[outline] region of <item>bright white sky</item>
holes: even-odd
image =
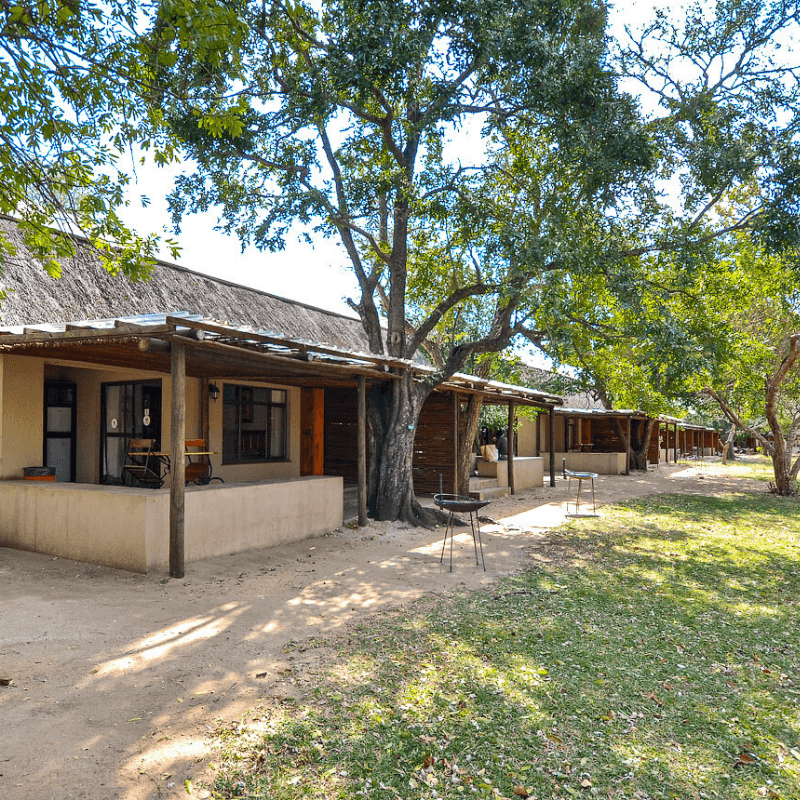
[[[356,280],[349,268],[343,249],[331,240],[317,239],[313,246],[288,239],[286,251],[279,253],[262,253],[251,247],[242,253],[239,241],[213,229],[218,221],[213,213],[185,216],[181,235],[177,239],[183,251],[178,263],[192,270],[263,290],[276,295],[352,316],[353,312],[345,302],[345,297],[358,298]],[[172,235],[165,197],[172,187],[173,172],[153,166],[137,166],[131,204],[124,214],[126,221],[141,233],[160,232],[165,228],[167,235]],[[611,9],[612,31],[621,31],[624,24],[635,28],[650,16],[654,7],[661,4],[650,0],[618,0]],[[138,198],[144,194],[151,200],[148,208],[142,208]],[[464,160],[469,161],[469,152],[464,152]]]

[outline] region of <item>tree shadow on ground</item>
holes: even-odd
[[[792,541],[798,525],[768,498],[658,498],[629,505],[630,514],[598,526],[594,521],[560,530],[549,542],[550,559],[493,590],[419,604],[413,612],[380,617],[380,624],[363,625],[341,648],[334,667],[314,677],[312,690],[289,707],[265,713],[265,730],[236,756],[237,768],[226,771],[216,787],[225,796],[301,797],[305,796],[458,797],[465,791],[511,797],[518,786],[536,797],[575,796],[593,788],[601,798],[800,797],[800,732],[796,715],[797,641],[800,572]],[[745,518],[758,520],[757,542],[742,536]]]

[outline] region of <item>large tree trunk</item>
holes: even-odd
[[[797,463],[793,469],[791,457],[791,445],[782,435],[773,437],[773,448],[772,457],[775,481],[769,485],[771,492],[783,496],[794,496],[798,494],[797,479]],[[800,464],[800,457],[797,462]]]
[[[630,462],[632,454],[632,443],[628,441],[628,438],[618,417],[611,417],[611,424],[625,452],[626,458],[626,474],[629,473],[631,466]]]
[[[632,430],[632,454],[633,468],[637,470],[647,471],[647,460],[649,447],[653,429],[655,425],[655,420],[651,418],[647,418],[644,424],[644,431],[642,431],[642,422],[637,422],[635,434]]]
[[[414,384],[411,370],[406,370],[393,382],[375,388],[368,397],[368,416],[370,424],[372,445],[368,491],[368,504],[371,516],[376,520],[403,521],[417,526],[434,527],[444,519],[444,515],[434,509],[423,508],[416,500],[413,484],[413,459],[415,434],[421,408],[430,391],[421,384]]]
[[[779,457],[776,453],[773,457],[773,464],[775,479],[774,483],[770,483],[770,491],[781,496],[796,496],[798,492],[796,479],[792,477],[792,471],[790,465],[785,457]]]

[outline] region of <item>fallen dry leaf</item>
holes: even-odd
[[[581,782],[581,787],[584,788],[591,788],[592,786],[591,780],[588,778],[584,778]]]
[[[646,698],[651,700],[655,702],[660,706],[664,705],[663,701],[652,691],[646,694]]]
[[[742,751],[735,760],[734,765],[735,767],[742,766],[747,766],[755,764],[758,762],[758,759],[751,754],[746,751]]]
[[[428,768],[434,765],[435,761],[434,757],[430,754],[425,757],[423,764],[423,768],[427,769]]]
[[[514,795],[524,798],[529,798],[530,794],[527,789],[527,788],[521,785],[519,785],[514,787],[513,791]]]

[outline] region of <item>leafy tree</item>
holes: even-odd
[[[177,57],[168,86],[172,96],[183,91],[183,103],[167,97],[163,109],[199,170],[181,179],[171,200],[174,216],[217,205],[227,230],[267,250],[281,247],[291,224],[298,220],[342,241],[361,289],[356,308],[374,352],[410,359],[459,306],[474,298],[487,297],[492,312],[478,335],[456,342],[429,380],[415,384],[406,371],[370,395],[369,412],[373,440],[370,508],[376,518],[431,523],[432,517],[414,500],[411,470],[413,437],[419,411],[427,395],[475,355],[502,351],[525,325],[526,315],[517,313],[532,282],[578,262],[563,240],[550,240],[540,224],[519,232],[495,213],[508,161],[528,143],[564,171],[574,190],[561,230],[571,224],[572,207],[609,207],[617,189],[637,176],[649,157],[632,103],[618,92],[606,64],[605,9],[601,2],[562,0],[543,5],[532,0],[414,0],[402,4],[385,0],[343,0],[322,4],[277,2],[247,8],[252,36],[238,52],[230,51],[227,65],[212,64],[173,38],[153,35],[153,47]],[[483,148],[470,164],[449,149],[448,136],[465,128],[482,135]],[[172,10],[165,8],[160,29],[169,29]],[[555,205],[558,176],[547,191]],[[408,302],[412,291],[427,302]]]
[[[732,425],[756,438],[773,461],[775,480],[771,490],[781,495],[797,494],[797,479],[800,472],[800,456],[794,458],[793,452],[800,439],[800,291],[796,282],[795,254],[781,258],[770,256],[740,236],[722,268],[727,270],[737,291],[725,291],[712,298],[712,311],[726,322],[728,330],[727,345],[712,369],[703,375],[703,392],[714,400]]]
[[[110,270],[120,269],[134,277],[146,274],[147,266],[156,251],[155,237],[138,237],[124,225],[117,211],[124,202],[129,177],[119,170],[119,155],[134,144],[147,148],[157,141],[150,137],[158,121],[146,99],[149,92],[149,66],[141,51],[137,23],[148,11],[139,4],[122,0],[107,2],[78,2],[71,0],[44,0],[34,3],[1,1],[0,6],[0,213],[17,217],[25,242],[51,275],[59,275],[61,260],[74,254],[73,233],[85,234]],[[0,261],[14,251],[12,243],[0,237]],[[157,148],[156,157],[162,161],[171,158],[169,145]]]
[[[735,231],[748,231],[777,252],[797,238],[796,176],[800,173],[797,128],[798,86],[791,58],[776,59],[778,48],[797,27],[798,3],[722,0],[712,9],[693,7],[678,26],[660,12],[642,34],[618,49],[615,75],[608,57],[604,7],[599,3],[416,0],[401,4],[380,0],[340,0],[324,4],[275,2],[241,9],[250,24],[250,38],[213,61],[169,33],[180,10],[165,5],[152,39],[168,89],[162,108],[199,169],[179,181],[172,199],[173,216],[217,206],[228,230],[266,250],[280,248],[296,220],[342,241],[362,291],[355,303],[374,352],[407,358],[443,337],[458,313],[479,313],[481,324],[453,338],[430,380],[416,384],[402,371],[389,388],[372,392],[369,407],[373,446],[370,505],[374,517],[430,522],[412,498],[411,461],[413,433],[420,408],[430,390],[477,355],[500,352],[518,335],[571,364],[585,330],[595,339],[633,332],[628,363],[645,371],[647,354],[656,354],[671,385],[684,373],[692,335],[679,314],[666,318],[664,298],[682,295],[709,262],[715,242]],[[470,160],[450,148],[450,136],[468,130],[482,144]],[[641,124],[635,103],[617,90],[619,75],[638,87],[647,121]]]
[[[676,22],[660,11],[642,32],[617,45],[616,56],[622,76],[640,93],[657,164],[653,182],[640,187],[623,215],[591,221],[598,231],[590,237],[597,267],[578,282],[557,284],[545,302],[535,297],[531,306],[543,349],[558,363],[574,366],[588,386],[598,391],[607,407],[637,407],[652,413],[674,413],[681,403],[692,402],[693,375],[707,373],[723,354],[729,338],[726,325],[706,303],[706,294],[721,297],[737,292],[736,275],[714,268],[721,247],[729,247],[735,233],[746,234],[770,252],[790,251],[797,246],[798,104],[797,60],[789,44],[797,33],[798,3],[721,1],[713,6],[697,3]],[[647,431],[637,447],[643,460],[650,439]],[[530,215],[530,207],[521,203],[517,214]]]

